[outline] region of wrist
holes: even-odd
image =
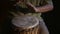
[[[42,9],[38,7],[34,8],[36,9],[36,12],[40,12],[41,10]]]

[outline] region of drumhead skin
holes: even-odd
[[[39,23],[39,21],[36,17],[32,16],[16,16],[18,17],[14,17],[12,20],[12,24],[17,27],[24,28],[22,29],[27,29],[32,28],[38,25]]]

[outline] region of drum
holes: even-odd
[[[11,34],[41,34],[39,33],[40,31],[39,21],[36,17],[32,16],[17,16],[19,17],[14,17],[11,22],[12,22]]]

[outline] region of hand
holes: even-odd
[[[8,12],[15,17],[18,16],[24,16],[24,13],[23,13],[19,11],[18,12],[14,13],[16,12]]]
[[[26,4],[28,8],[32,10],[33,11],[37,12],[38,10],[36,7],[29,2],[26,3],[28,4]]]

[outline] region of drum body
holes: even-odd
[[[23,19],[20,19],[16,18],[18,19],[13,18],[15,19],[11,21],[14,21],[12,23],[11,32],[10,30],[11,34],[40,34],[40,30],[39,21],[37,19],[37,21],[33,23],[32,21],[31,23],[29,19],[32,19],[27,17],[22,17]],[[26,21],[24,21],[24,19],[25,18]],[[19,22],[20,23],[17,22],[18,20]],[[23,21],[19,21],[22,20],[23,20]],[[19,18],[21,18],[20,16]],[[26,20],[27,18],[28,20]],[[33,18],[34,18],[34,17],[33,16]],[[32,20],[33,22],[33,19]],[[25,22],[25,23],[24,24],[24,22]]]

